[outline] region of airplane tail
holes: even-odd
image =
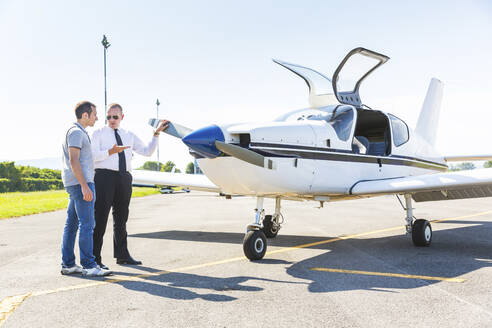
[[[434,146],[436,141],[436,136],[439,119],[440,110],[442,97],[443,93],[443,83],[439,80],[435,78],[432,78],[420,113],[416,127],[415,132],[425,139],[429,143]]]

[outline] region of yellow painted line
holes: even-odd
[[[311,268],[310,270],[314,271],[318,271],[338,273],[343,273],[365,275],[379,276],[392,277],[412,279],[433,280],[462,283],[465,279],[458,278],[438,277],[418,275],[401,274],[395,273],[373,272],[367,271],[349,270],[330,268]]]
[[[286,252],[298,249],[311,247],[343,240],[351,239],[374,234],[396,230],[404,228],[402,225],[397,227],[383,229],[367,232],[355,234],[344,236],[337,237],[325,240],[304,244],[288,247],[266,252],[266,255]]]
[[[65,291],[69,291],[115,283],[139,280],[143,278],[178,272],[188,271],[208,267],[245,260],[248,258],[242,256],[221,260],[169,270],[165,270],[137,275],[128,277],[116,277],[112,279],[108,279],[99,281],[92,281],[87,283],[64,287],[53,289],[34,292],[26,294],[8,297],[0,303],[0,326],[4,323],[8,316],[27,298],[33,296],[41,296]],[[404,229],[403,225],[390,228],[382,229],[372,231],[337,237],[321,241],[303,244],[290,247],[286,247],[266,252],[266,255],[288,252],[299,249],[311,247],[343,240],[352,239],[365,236]],[[457,217],[440,219],[430,221],[433,223],[438,223],[453,220],[462,219],[492,214],[492,210],[483,212]]]
[[[481,212],[473,214],[456,217],[440,219],[436,220],[431,220],[430,222],[434,223],[438,223],[453,220],[464,219],[474,217],[481,216],[492,213],[492,210],[488,210],[490,211]]]
[[[2,325],[10,314],[14,312],[17,307],[27,298],[31,296],[31,293],[26,293],[28,294],[24,294],[15,296],[6,297],[5,299],[0,302],[0,326]]]

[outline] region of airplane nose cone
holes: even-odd
[[[220,155],[222,153],[215,147],[215,141],[218,140],[224,142],[225,139],[221,129],[216,125],[212,125],[193,131],[181,139],[187,146],[203,156],[210,158],[214,158]]]

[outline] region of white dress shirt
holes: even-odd
[[[92,135],[92,151],[96,169],[107,169],[115,171],[119,171],[119,161],[118,152],[110,156],[108,151],[117,143],[114,130],[107,126],[106,126],[94,131]],[[158,143],[158,137],[153,137],[150,143],[146,145],[133,133],[124,129],[118,128],[118,133],[124,146],[129,146],[130,148],[124,150],[127,171],[131,171],[131,162],[134,152],[144,156],[151,156],[157,147]]]

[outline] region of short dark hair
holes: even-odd
[[[88,113],[89,117],[91,115],[92,111],[92,107],[96,107],[95,105],[88,101],[82,101],[76,104],[75,110],[76,118],[81,120],[83,113]]]
[[[108,105],[108,111],[113,108],[119,108],[121,112],[122,114],[123,112],[123,110],[121,105],[117,103],[110,103],[112,104]]]

